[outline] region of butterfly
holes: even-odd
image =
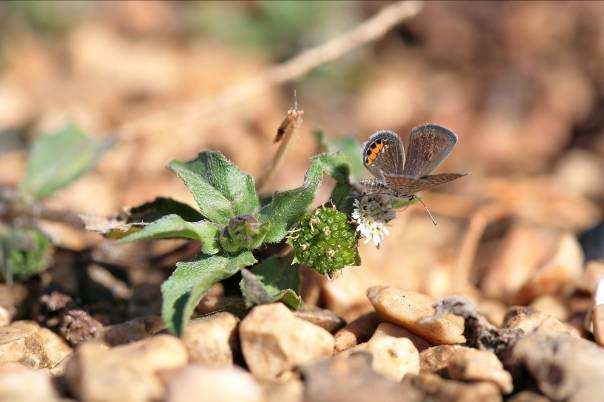
[[[430,174],[448,157],[458,140],[457,135],[447,128],[434,124],[425,124],[412,129],[406,154],[405,154],[403,142],[395,132],[382,130],[372,134],[362,147],[362,155],[364,166],[371,172],[375,180],[362,182],[366,193],[385,193],[400,198],[414,199],[417,192],[458,179],[467,174],[453,173]]]

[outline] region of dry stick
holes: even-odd
[[[297,130],[300,126],[302,122],[303,111],[297,109],[297,105],[292,109],[288,110],[287,114],[277,131],[275,141],[280,141],[280,145],[270,164],[263,174],[257,179],[257,188],[260,193],[272,179],[283,161],[286,152]]]
[[[272,67],[258,77],[244,83],[228,88],[209,101],[193,102],[184,109],[181,105],[170,110],[163,110],[143,117],[124,127],[124,131],[146,123],[153,124],[151,119],[155,118],[162,120],[167,116],[181,116],[183,125],[188,121],[225,117],[224,111],[271,87],[299,77],[322,64],[332,61],[355,49],[380,38],[399,23],[418,14],[423,7],[420,2],[412,1],[395,3],[382,9],[373,16],[350,30],[316,47],[304,51],[287,61]]]

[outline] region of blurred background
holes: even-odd
[[[336,148],[340,138],[354,137],[361,142],[378,129],[396,130],[405,140],[412,127],[430,121],[449,127],[459,135],[459,144],[439,171],[472,172],[469,176],[424,197],[440,224],[435,228],[422,209],[414,207],[400,213],[380,251],[366,245],[361,251],[363,266],[349,269],[335,282],[311,277],[306,297],[350,319],[368,308],[364,289],[373,284],[389,284],[442,296],[470,285],[492,300],[532,302],[544,294],[559,294],[559,289],[536,290],[527,285],[547,262],[559,254],[580,260],[601,257],[602,248],[577,249],[577,239],[592,239],[604,211],[604,2],[431,2],[375,40],[298,76],[249,92],[241,90],[273,67],[354,28],[392,3],[384,1],[338,2],[252,1],[246,2],[152,2],[17,1],[0,3],[0,185],[16,185],[24,173],[26,150],[35,137],[73,122],[95,137],[118,139],[96,170],[48,201],[48,205],[105,216],[163,195],[193,203],[186,189],[165,167],[170,160],[193,158],[201,149],[218,149],[246,171],[259,176],[276,149],[272,138],[293,100],[294,89],[305,118],[301,131],[270,190],[299,186],[317,145],[313,132],[321,129]],[[46,228],[62,246],[76,250],[100,244],[99,236],[48,223]]]

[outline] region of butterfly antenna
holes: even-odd
[[[437,223],[435,219],[426,205],[421,198],[417,197],[415,197],[422,205],[425,209],[432,221],[435,227],[436,225],[437,227]]]

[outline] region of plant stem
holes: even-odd
[[[302,122],[303,111],[297,109],[297,101],[293,108],[288,111],[286,116],[279,127],[275,138],[275,142],[279,141],[280,144],[269,166],[257,180],[257,188],[260,193],[267,185],[272,179],[282,164],[284,157],[292,139],[300,126]]]

